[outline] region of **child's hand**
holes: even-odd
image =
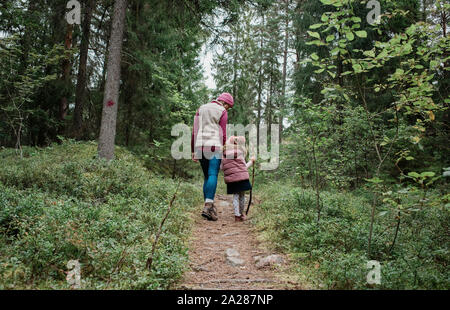
[[[256,160],[255,157],[252,157],[251,160],[253,164],[257,161]]]

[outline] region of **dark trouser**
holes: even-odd
[[[214,201],[217,185],[218,179],[218,175],[220,168],[221,160],[219,154],[214,155],[211,159],[207,159],[203,153],[200,162],[204,175],[204,184],[203,189],[205,202],[208,199]]]

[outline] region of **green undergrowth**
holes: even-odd
[[[320,222],[317,222],[316,198],[314,190],[297,187],[291,184],[279,182],[261,185],[257,189],[257,194],[262,202],[256,209],[254,222],[262,237],[279,250],[290,254],[295,264],[299,278],[306,279],[314,287],[324,289],[446,289],[450,288],[448,226],[450,218],[448,204],[443,203],[427,206],[409,214],[402,214],[397,237],[393,245],[398,214],[382,205],[377,206],[372,245],[372,256],[368,259],[367,252],[371,208],[369,195],[341,192],[325,191],[321,193],[322,208]],[[377,260],[381,265],[381,281],[379,285],[367,283],[367,264],[368,260]],[[411,204],[418,197],[409,197]],[[430,192],[429,200],[436,198]]]
[[[84,143],[66,142],[61,145],[55,145],[44,149],[24,148],[24,158],[20,159],[11,148],[0,150],[0,289],[70,289],[66,279],[68,269],[67,264],[70,260],[78,260],[81,265],[81,289],[165,289],[179,279],[187,264],[187,252],[186,241],[190,231],[191,213],[201,203],[199,187],[182,181],[171,213],[165,224],[151,272],[145,269],[146,261],[150,253],[155,234],[178,184],[177,180],[154,173],[145,168],[142,161],[125,149],[117,146],[115,160],[109,163],[96,158],[97,143]]]

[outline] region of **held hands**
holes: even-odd
[[[199,160],[195,158],[195,153],[192,153],[192,161],[193,161],[197,163],[199,162]]]

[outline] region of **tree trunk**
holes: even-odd
[[[126,106],[125,129],[125,145],[129,147],[132,137],[132,130],[134,125],[133,110],[133,105],[137,91],[137,86],[139,82],[139,76],[135,69],[131,68],[131,64],[134,62],[133,58],[132,51],[137,50],[143,50],[142,42],[135,42],[125,37],[124,50],[127,51],[126,64],[123,69],[124,71],[123,76],[124,94],[124,98],[123,102]],[[130,15],[135,17],[128,26],[131,32],[137,32],[140,23],[141,11],[141,4],[136,2],[130,7]]]
[[[268,137],[271,137],[272,130],[271,130],[273,118],[272,117],[272,108],[273,90],[274,90],[273,83],[274,77],[273,79],[274,66],[272,62],[270,76],[269,89],[268,100],[267,109],[268,121],[267,119],[268,125]]]
[[[259,73],[258,90],[257,109],[257,144],[259,147],[260,134],[261,116],[261,112],[262,108],[261,104],[262,98],[262,68],[260,68]]]
[[[34,1],[30,1],[28,4],[28,8],[26,14],[26,20],[30,21],[30,23],[25,24],[24,34],[21,38],[22,53],[21,58],[18,76],[20,76],[24,74],[27,68],[28,60],[29,53],[31,48],[31,43],[33,32],[33,25],[36,21],[34,14],[37,9],[37,3]]]
[[[102,118],[101,125],[98,148],[98,153],[100,158],[104,158],[111,161],[114,157],[114,151],[119,94],[120,82],[121,58],[121,53],[122,49],[125,24],[125,19],[127,4],[127,0],[116,0],[114,5],[111,36],[109,42],[109,51],[107,69],[107,76],[104,94]]]
[[[320,198],[319,179],[319,171],[317,163],[316,152],[316,137],[314,137],[312,147],[314,164],[315,176],[315,182],[316,200],[317,220],[318,225],[320,223],[321,213]]]
[[[422,0],[422,21],[426,22],[427,20],[427,8],[428,4],[427,2],[429,1],[425,0]]]
[[[82,37],[80,51],[80,59],[77,82],[75,104],[74,116],[73,131],[75,137],[79,137],[81,134],[83,123],[83,109],[85,105],[86,93],[87,79],[86,72],[88,56],[90,35],[90,29],[91,25],[92,15],[95,5],[95,0],[88,0],[86,4],[85,11],[85,15],[82,26]]]
[[[397,223],[395,231],[393,240],[391,245],[389,249],[389,253],[391,253],[395,245],[397,238],[400,227],[401,221],[401,214],[402,213],[398,212],[397,217]]]
[[[263,79],[263,62],[264,54],[263,56],[264,39],[263,34],[261,29],[260,31],[260,65],[258,75],[258,89],[257,110],[257,146],[259,146],[260,136],[261,115],[262,109],[262,104],[261,106],[262,101]],[[262,14],[262,25],[264,28],[265,22],[265,17],[263,12]]]
[[[282,140],[283,128],[283,121],[284,117],[283,115],[284,111],[283,110],[285,106],[286,102],[286,93],[287,71],[287,59],[289,43],[289,8],[290,0],[285,0],[285,28],[284,49],[283,62],[282,85],[282,99],[280,103],[280,107],[279,128],[279,143],[281,144]]]
[[[235,101],[236,103],[237,101],[237,85],[238,72],[237,64],[238,66],[239,49],[238,51],[239,45],[239,38],[238,29],[235,34],[234,52],[233,67],[233,87],[232,94]]]
[[[441,14],[441,25],[443,32],[443,37],[445,38],[447,35],[447,27],[448,13],[446,11],[442,11]]]
[[[61,78],[64,83],[64,89],[62,97],[60,101],[59,110],[59,120],[62,121],[66,119],[68,108],[68,101],[67,97],[69,94],[68,90],[70,81],[71,63],[70,58],[70,54],[69,50],[72,48],[73,38],[73,25],[67,25],[67,29],[65,37],[65,50],[66,56],[62,63],[62,76]]]
[[[450,84],[450,73],[448,69],[450,66],[450,60],[448,60],[449,53],[448,49],[444,45],[444,50],[443,55],[444,59],[448,59],[444,62],[443,75],[444,75],[442,85],[440,89],[441,96],[444,98],[448,98],[449,94]],[[440,14],[440,23],[442,28],[443,38],[447,38],[447,25],[450,15],[450,13],[443,8]],[[444,113],[444,121],[446,124],[450,124],[450,112],[448,108]],[[446,126],[444,130],[449,137],[450,135],[450,127]]]
[[[132,124],[133,124],[132,111],[133,111],[132,106],[133,101],[132,100],[128,100],[127,103],[127,117],[126,115],[127,122],[125,132],[125,145],[128,146],[130,145],[131,136]]]
[[[337,61],[337,73],[338,83],[341,88],[343,87],[344,81],[342,74],[344,69],[343,66],[343,58],[340,51],[339,50]],[[336,106],[337,110],[337,115],[338,119],[337,122],[340,127],[343,123],[342,115],[343,109],[342,102],[338,101]],[[341,30],[339,30],[338,33],[338,38],[340,41],[343,37]],[[342,149],[342,141],[341,140],[339,144],[341,151]]]
[[[135,71],[130,70],[130,66],[128,65],[123,67],[124,71],[123,76],[124,94],[122,103],[126,105],[125,128],[125,145],[129,147],[132,136],[132,129],[134,124],[133,115],[133,103],[136,98],[135,97],[136,90],[136,86],[139,80],[136,75]]]

